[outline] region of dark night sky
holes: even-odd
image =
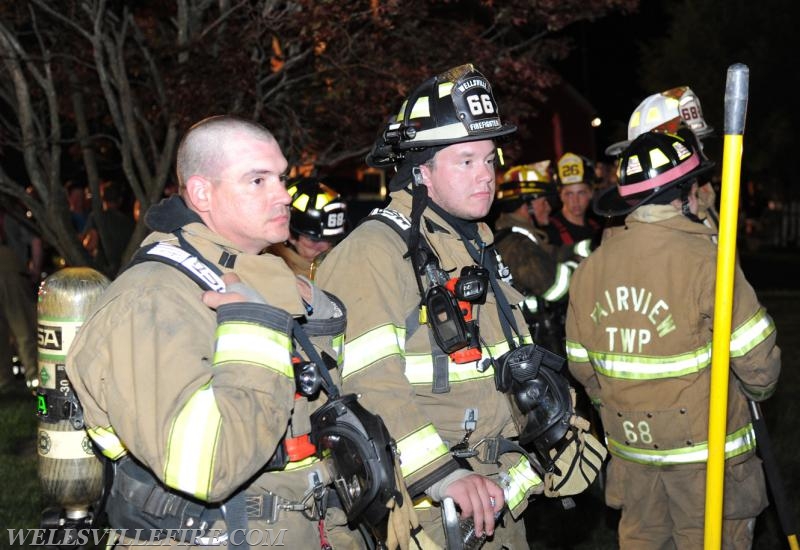
[[[603,122],[596,132],[597,151],[601,152],[611,143],[625,138],[627,123],[632,111],[645,97],[661,90],[644,90],[639,83],[639,43],[660,36],[668,29],[661,0],[643,0],[637,13],[629,15],[611,15],[594,22],[583,22],[566,29],[563,33],[575,40],[575,49],[567,59],[555,64],[556,68],[596,109]]]

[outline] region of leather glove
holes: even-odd
[[[410,542],[414,541],[414,547],[424,550],[442,550],[420,527],[419,520],[411,498],[406,488],[401,472],[399,461],[395,457],[395,481],[402,503],[398,502],[398,497],[392,498],[386,505],[390,509],[388,521],[386,547],[390,550],[407,550],[412,547]],[[412,532],[416,532],[413,539]]]

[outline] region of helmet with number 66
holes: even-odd
[[[451,145],[457,143],[497,138],[515,132],[516,126],[502,123],[490,83],[472,64],[466,64],[451,69],[427,80],[415,89],[403,103],[398,113],[392,117],[384,127],[366,160],[372,167],[384,167],[398,165],[410,152]]]

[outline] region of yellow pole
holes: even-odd
[[[735,265],[737,219],[742,148],[749,79],[749,68],[742,64],[734,64],[728,68],[725,97],[725,125],[719,234],[712,349],[711,381],[709,411],[708,455],[706,483],[704,550],[718,550],[721,546],[722,517],[723,512],[725,445],[729,371],[731,322]]]

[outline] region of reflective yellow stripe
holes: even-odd
[[[548,301],[553,302],[563,298],[568,292],[571,271],[569,267],[563,263],[558,263],[556,269],[556,276],[553,285],[543,294],[543,298]]]
[[[433,507],[434,504],[432,498],[425,496],[413,501],[413,505],[415,509],[427,509]]]
[[[406,355],[405,372],[406,377],[410,383],[419,385],[432,384],[433,380],[433,360],[430,354],[423,355]],[[448,358],[448,378],[450,382],[462,382],[494,377],[494,371],[491,365],[483,372],[478,371],[478,361],[458,364]]]
[[[405,343],[405,329],[392,324],[387,324],[371,330],[352,340],[345,343],[345,355],[347,359],[342,374],[345,378],[381,359],[397,354],[402,354]]]
[[[709,342],[706,346],[684,354],[661,357],[650,357],[588,351],[588,355],[596,372],[612,378],[634,380],[643,380],[676,377],[698,372],[710,366],[711,362],[711,343]]]
[[[340,334],[333,337],[331,344],[336,356],[337,366],[341,367],[344,360],[344,334]]]
[[[542,479],[535,473],[526,457],[521,457],[517,464],[508,470],[508,483],[505,496],[509,509],[513,510],[515,508],[525,500],[527,492],[536,486],[542,483]]]
[[[209,383],[197,391],[186,403],[174,421],[170,434],[165,465],[165,481],[168,486],[181,490],[202,500],[207,499],[211,484],[216,446],[221,425],[221,415],[215,400],[213,389]]]
[[[100,449],[103,455],[112,460],[116,460],[127,454],[127,450],[116,435],[112,426],[102,427],[86,428],[88,434]]]
[[[404,477],[411,475],[442,456],[448,454],[449,450],[432,424],[427,424],[422,428],[399,440],[397,444],[401,466],[401,472]]]
[[[320,460],[315,456],[311,456],[306,458],[299,461],[294,462],[290,462],[286,465],[282,471],[292,471],[308,467],[320,463]]]
[[[569,361],[574,362],[589,362],[589,356],[587,350],[583,346],[576,342],[566,339],[566,347],[567,357]]]
[[[708,457],[708,445],[706,441],[693,446],[666,450],[656,450],[642,449],[628,446],[611,439],[607,439],[609,453],[622,459],[646,465],[657,466],[668,466],[672,465],[707,462]],[[751,423],[734,432],[726,437],[725,450],[725,458],[729,459],[755,449],[756,445],[755,433]]]
[[[230,362],[245,362],[263,366],[291,378],[294,376],[291,360],[291,340],[288,335],[279,332],[253,323],[235,322],[227,322],[218,326],[216,333],[216,347],[214,355],[214,365]]]
[[[734,330],[731,335],[730,354],[731,357],[739,357],[743,356],[763,341],[775,331],[775,326],[773,321],[764,308],[761,308],[748,320]]]

